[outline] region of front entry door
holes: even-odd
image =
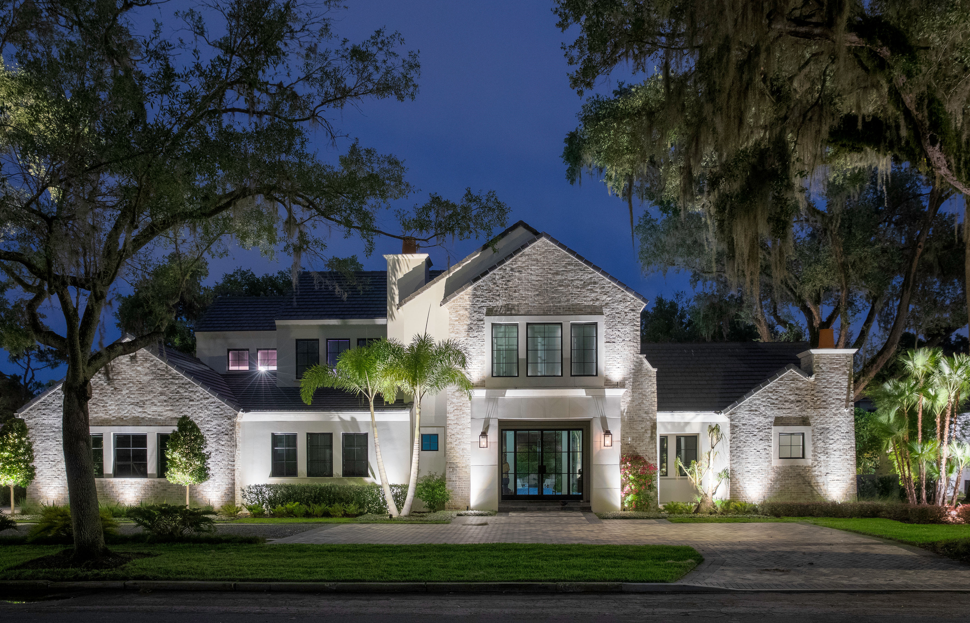
[[[557,430],[502,430],[502,499],[582,499],[583,491],[583,431],[579,429]]]

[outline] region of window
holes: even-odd
[[[147,477],[147,434],[116,434],[114,438],[115,446],[114,477],[129,477],[142,478]]]
[[[342,476],[347,477],[368,477],[367,443],[367,433],[344,433],[342,437],[343,450],[343,471]]]
[[[357,338],[357,348],[371,345],[372,343],[380,341],[381,338]]]
[[[421,434],[421,451],[438,451],[438,434]]]
[[[168,433],[159,433],[157,436],[157,478],[165,478],[167,471],[167,455],[166,457],[167,446],[170,436]]]
[[[676,436],[676,456],[685,467],[689,467],[692,461],[697,461],[697,436],[692,435],[690,436]],[[685,470],[681,468],[677,468],[680,476],[686,476]]]
[[[586,324],[571,324],[571,376],[597,376],[597,326],[594,322]]]
[[[562,324],[527,324],[527,370],[528,376],[562,376]]]
[[[271,477],[297,477],[297,436],[295,433],[271,434],[272,458]]]
[[[319,364],[319,340],[296,340],[296,377],[301,378],[307,369]]]
[[[333,477],[333,445],[331,433],[307,433],[307,477]]]
[[[518,324],[492,324],[492,377],[518,377]]]
[[[804,433],[779,433],[779,458],[784,459],[804,459]]]
[[[103,434],[91,434],[92,457],[94,465],[94,474],[96,478],[104,477],[104,451]]]
[[[327,339],[327,363],[330,368],[335,368],[340,354],[350,349],[350,339]]]
[[[228,350],[228,371],[249,371],[249,350]]]
[[[271,370],[273,371],[277,370],[277,349],[261,349],[257,351],[257,369],[263,371]]]
[[[659,460],[658,472],[660,477],[664,477],[668,476],[668,437],[663,436],[660,437]]]

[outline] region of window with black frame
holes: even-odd
[[[296,341],[296,377],[301,378],[308,369],[319,364],[319,340],[305,340],[301,339]]]
[[[344,433],[342,436],[342,477],[368,477],[368,462],[367,433]]]
[[[676,455],[683,467],[677,467],[680,476],[686,476],[686,471],[682,468],[685,467],[690,467],[691,463],[697,460],[697,447],[698,437],[694,435],[687,436],[676,436]]]
[[[277,370],[277,349],[259,349],[257,352],[257,368],[261,371],[273,371]]]
[[[597,376],[597,325],[593,323],[572,323],[571,328],[571,376]]]
[[[492,377],[518,377],[518,324],[492,324]]]
[[[527,324],[527,375],[531,377],[546,376],[562,376],[562,325],[558,323],[552,324],[531,324]]]
[[[660,438],[658,476],[664,477],[668,476],[668,436],[661,436]]]
[[[271,477],[295,477],[298,475],[297,468],[297,435],[294,433],[277,433],[271,435],[272,458]]]
[[[96,478],[104,477],[104,443],[103,434],[91,434],[92,457],[94,465],[94,474]]]
[[[345,351],[350,349],[350,339],[327,339],[327,363],[330,368],[335,368],[337,364],[340,355]]]
[[[115,458],[113,476],[117,478],[142,478],[147,477],[147,434],[116,434],[114,438],[114,454]]]
[[[167,471],[167,445],[170,437],[170,433],[159,433],[157,437],[157,478],[165,478]]]
[[[245,349],[232,349],[228,351],[228,371],[249,371],[249,351]]]
[[[779,433],[779,459],[804,459],[804,433]]]
[[[307,433],[307,477],[333,477],[333,448],[332,433]]]

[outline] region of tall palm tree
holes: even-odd
[[[953,457],[957,468],[951,505],[956,505],[957,501],[963,472],[970,464],[970,443],[957,442],[953,446]]]
[[[937,461],[937,469],[941,476],[938,482],[936,500],[940,503],[945,503],[949,482],[945,475],[949,473],[947,469],[950,441],[949,437],[951,417],[958,411],[962,396],[966,396],[970,385],[970,356],[958,354],[951,357],[945,357],[940,359],[933,377],[935,385],[946,398],[945,417],[937,416],[937,439],[940,449]]]
[[[382,395],[387,403],[393,401],[396,396],[396,386],[387,374],[387,365],[394,347],[386,341],[382,340],[367,345],[344,351],[339,357],[335,367],[315,365],[304,373],[300,389],[301,397],[306,404],[311,404],[314,392],[320,387],[330,387],[339,389],[365,397],[368,401],[379,477],[390,516],[398,516],[398,510],[391,491],[382,456],[375,414],[374,402],[378,394]]]
[[[412,398],[414,407],[414,429],[411,468],[406,499],[401,514],[406,517],[410,514],[416,487],[419,467],[421,402],[425,396],[436,394],[450,387],[455,387],[469,395],[472,385],[464,371],[467,366],[467,356],[457,343],[448,340],[437,342],[428,334],[415,336],[410,344],[405,347],[395,342],[390,342],[387,372],[389,380],[400,390]]]
[[[900,358],[901,362],[908,377],[917,384],[918,397],[917,404],[917,441],[922,443],[922,418],[924,397],[932,376],[942,355],[940,349],[934,348],[921,348],[905,352]]]
[[[909,442],[909,453],[913,460],[919,465],[921,488],[921,503],[927,505],[926,480],[930,465],[934,465],[938,455],[939,445],[935,440],[929,440],[922,442]]]
[[[906,441],[908,429],[904,419],[899,412],[891,407],[881,408],[873,415],[876,433],[883,444],[883,450],[891,451],[897,469],[907,494],[908,501],[912,504],[917,504],[917,499],[912,470],[912,462],[909,445]]]

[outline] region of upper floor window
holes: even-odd
[[[277,370],[277,349],[259,349],[257,352],[257,366],[258,370]]]
[[[518,377],[518,324],[492,324],[492,377]]]
[[[562,324],[533,324],[529,323],[527,327],[527,376],[562,376]]]
[[[332,368],[336,367],[337,362],[341,353],[350,349],[350,339],[327,339],[327,360],[328,366]]]
[[[779,458],[784,459],[805,459],[804,446],[804,433],[779,433]]]
[[[580,324],[573,323],[571,327],[571,376],[597,376],[597,327],[596,323]]]
[[[301,378],[307,369],[319,364],[319,340],[306,340],[298,339],[296,342],[296,377]]]
[[[249,351],[244,349],[232,349],[228,351],[228,371],[245,371],[249,370]]]

